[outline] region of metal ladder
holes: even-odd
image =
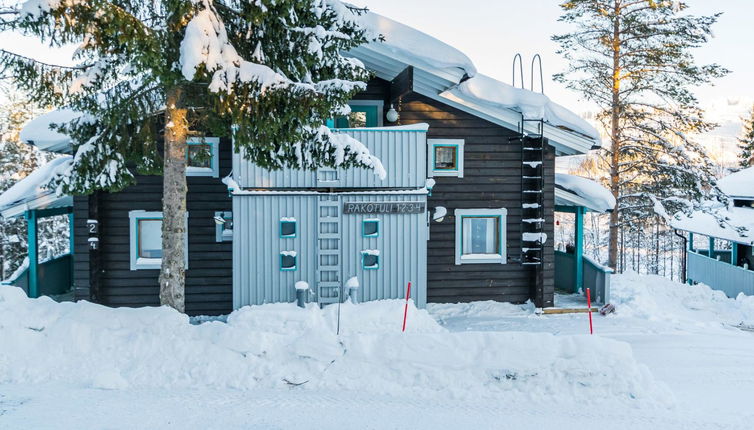
[[[539,304],[543,300],[544,278],[543,262],[544,250],[543,238],[545,225],[544,192],[545,183],[544,176],[544,164],[545,140],[543,135],[544,125],[543,121],[522,119],[519,141],[521,145],[521,200],[522,210],[520,263],[524,266],[532,266],[534,270],[534,278],[532,295]],[[528,134],[524,131],[526,122],[537,122],[537,134]]]
[[[317,298],[319,305],[338,303],[341,299],[341,245],[340,241],[341,217],[340,203],[338,195],[319,195],[317,199]]]

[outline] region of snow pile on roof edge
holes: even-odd
[[[651,407],[672,407],[672,395],[652,377],[647,368],[636,363],[629,344],[593,336],[556,336],[542,333],[490,332],[449,333],[423,311],[410,306],[406,333],[400,333],[404,301],[392,300],[341,306],[341,336],[335,334],[337,306],[321,309],[312,303],[305,310],[288,303],[246,307],[231,314],[225,323],[215,320],[192,326],[188,317],[168,308],[113,309],[90,303],[54,303],[50,298],[28,299],[18,287],[4,287],[0,289],[0,383],[62,383],[108,389],[167,387],[172,389],[201,386],[219,388],[279,388],[364,390],[381,394],[408,394],[420,397],[491,398],[503,401],[518,400],[570,401],[573,397]]]
[[[383,35],[385,39],[383,42],[372,42],[368,46],[385,49],[396,56],[411,59],[411,63],[417,67],[430,70],[436,69],[455,70],[461,70],[468,76],[475,76],[477,72],[476,66],[463,52],[429,35],[414,28],[370,11],[359,17],[360,24],[374,35]]]
[[[546,95],[523,89],[517,88],[482,74],[477,75],[442,94],[446,98],[462,102],[468,100],[495,109],[508,109],[522,113],[525,119],[541,119],[551,125],[566,128],[584,135],[592,139],[597,143],[601,142],[600,134],[594,127],[575,113],[564,107],[553,102]]]
[[[72,162],[73,156],[63,156],[52,160],[16,183],[10,188],[0,195],[0,210],[13,205],[21,201],[28,201],[40,196],[53,193],[54,192],[43,187],[55,176],[59,174],[69,167]]]
[[[595,181],[590,179],[568,174],[555,173],[555,182],[556,186],[560,187],[581,197],[591,203],[590,209],[597,210],[601,212],[605,212],[613,210],[616,204],[615,198],[610,191]]]
[[[750,167],[731,174],[719,180],[718,183],[719,188],[726,194],[730,196],[743,197],[754,197],[754,167]]]
[[[23,127],[20,133],[20,139],[24,142],[28,143],[33,142],[35,146],[44,149],[61,145],[70,145],[71,137],[51,129],[50,126],[54,124],[65,124],[82,116],[82,113],[66,108],[60,108],[34,118]]]

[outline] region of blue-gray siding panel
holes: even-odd
[[[386,178],[381,180],[370,170],[362,168],[337,169],[337,180],[324,182],[323,172],[286,169],[272,171],[257,166],[253,163],[246,160],[238,154],[234,154],[234,180],[243,188],[263,189],[270,188],[422,188],[426,181],[426,132],[418,131],[380,131],[365,129],[353,129],[344,132],[365,144],[370,152],[381,160],[387,172]]]
[[[293,302],[295,297],[294,285],[296,281],[307,281],[313,293],[317,292],[317,217],[318,197],[328,194],[268,195],[240,195],[234,197],[234,253],[234,308],[252,304],[275,302]],[[405,297],[406,282],[413,282],[412,297],[420,307],[426,305],[426,246],[427,236],[426,213],[405,215],[340,215],[340,282],[344,283],[350,276],[358,276],[361,284],[359,300],[373,300]],[[426,195],[398,195],[385,193],[369,195],[361,194],[331,194],[339,198],[338,207],[341,212],[343,202],[410,201],[426,202]],[[292,239],[279,238],[279,224],[281,216],[296,218],[298,226],[297,237]],[[375,249],[380,250],[380,268],[376,270],[363,270],[361,260],[361,251]],[[280,271],[279,253],[296,250],[298,270],[290,272]],[[372,218],[380,219],[380,237],[362,237],[362,220]],[[309,301],[316,301],[316,296],[310,294]]]

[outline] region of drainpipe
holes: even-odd
[[[688,244],[687,238],[683,235],[679,233],[677,229],[674,229],[674,234],[682,239],[683,243],[682,259],[681,278],[682,282],[685,283],[687,282],[687,260]]]

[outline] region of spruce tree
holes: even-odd
[[[681,212],[688,213],[703,208],[702,202],[709,199],[725,201],[725,197],[717,187],[712,163],[702,147],[693,140],[693,135],[712,129],[715,125],[707,121],[691,89],[724,75],[729,72],[718,64],[696,65],[691,51],[707,42],[719,15],[697,17],[686,13],[687,5],[681,1],[657,0],[570,0],[560,4],[563,12],[560,20],[575,27],[574,32],[552,37],[559,45],[559,51],[569,62],[569,69],[555,77],[601,108],[599,117],[609,134],[609,164],[610,188],[618,203],[611,216],[610,231],[609,264],[613,269],[617,266],[619,230],[625,227],[639,228],[655,215],[665,219]]]
[[[740,145],[739,146],[740,150],[739,157],[741,167],[744,168],[754,167],[754,107],[753,105],[748,118],[743,118],[744,126],[743,138],[739,138]]]
[[[343,56],[343,52],[369,41],[372,36],[358,23],[362,11],[333,0],[98,0],[84,1],[28,0],[19,4],[14,18],[5,26],[42,39],[54,47],[77,42],[76,65],[71,68],[48,64],[3,50],[0,61],[16,77],[17,83],[39,103],[72,108],[83,115],[59,128],[72,136],[76,155],[72,168],[64,178],[53,184],[62,193],[86,194],[98,190],[117,191],[133,183],[135,174],[163,174],[163,254],[160,281],[160,302],[184,311],[184,216],[186,209],[186,141],[188,136],[224,136],[232,131],[236,150],[259,165],[270,168],[365,167],[384,177],[382,166],[358,141],[332,132],[323,124],[334,114],[347,113],[347,103],[355,93],[365,88],[368,73],[360,62]]]

